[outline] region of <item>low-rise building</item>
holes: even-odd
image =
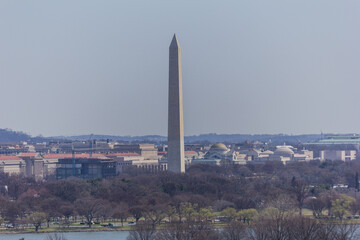
[[[239,153],[245,155],[245,157],[244,157],[247,162],[256,163],[261,163],[265,162],[269,160],[270,156],[274,154],[275,153],[269,150],[265,151],[264,151],[257,149],[247,149],[243,150],[240,150]]]
[[[322,136],[322,139],[316,142],[304,143],[304,145],[308,149],[314,152],[314,156],[312,157],[322,160],[336,160],[349,161],[357,159],[360,159],[360,155],[356,155],[360,150],[360,135],[356,134],[332,134],[328,135]]]
[[[17,156],[11,155],[0,155],[0,172],[11,174],[25,174],[25,169],[26,165],[24,160],[23,160]]]
[[[44,165],[42,156],[38,153],[34,152],[22,152],[17,156],[25,161],[26,168],[25,166],[25,176],[28,177],[34,177],[37,179],[42,179],[44,176]]]
[[[103,178],[107,178],[116,176],[116,163],[113,159],[94,158],[88,157],[90,158],[65,158],[59,159],[58,166],[56,170],[56,179],[64,179],[72,176],[81,178],[86,179]]]
[[[141,156],[144,157],[145,160],[151,160],[158,159],[158,149],[154,147],[156,146],[153,144],[138,144],[126,145],[116,144],[115,146],[114,144],[113,152],[126,153],[137,153]]]
[[[208,151],[204,156],[204,158],[199,159],[201,158],[193,159],[190,164],[207,164],[216,165],[237,164],[246,164],[246,160],[242,158],[237,158],[244,155],[239,155],[239,153],[226,147],[223,143],[217,143],[212,145]]]
[[[323,160],[338,160],[347,162],[348,161],[352,161],[356,159],[356,150],[337,150],[333,149],[335,150],[324,150],[320,151],[320,159]]]
[[[297,151],[297,149],[291,146],[281,145],[283,146],[277,146],[276,149],[273,154],[269,156],[269,160],[272,161],[280,161],[284,164],[291,161],[309,161],[313,160],[313,153],[312,151],[304,150]]]
[[[113,158],[116,163],[116,173],[118,174],[123,173],[129,170],[129,168],[134,167],[141,168],[148,171],[162,171],[167,169],[167,167],[166,163],[162,162],[157,159],[145,159],[144,157],[137,153],[110,153],[105,156]]]

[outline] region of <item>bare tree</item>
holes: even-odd
[[[87,198],[83,198],[76,200],[75,205],[78,213],[86,218],[86,222],[88,225],[91,229],[92,221],[95,217],[98,211],[101,209],[102,205],[102,201],[91,197],[85,197]]]
[[[128,235],[127,240],[156,240],[156,229],[154,228],[152,223],[144,221],[140,221],[134,226],[130,232],[129,237]]]
[[[115,209],[113,214],[112,217],[117,219],[121,219],[120,220],[123,227],[124,220],[125,222],[127,218],[128,218],[130,214],[129,212],[129,208],[128,204],[122,202],[120,203],[119,203]]]
[[[326,240],[345,240],[358,239],[357,230],[358,229],[357,225],[353,225],[345,222],[336,222],[332,221],[324,222],[320,222],[319,220],[307,218],[302,216],[285,217],[278,221],[274,221],[271,219],[261,219],[255,222],[249,229],[248,234],[248,238],[252,240],[264,240],[268,239],[289,240],[319,240],[317,239]]]
[[[285,240],[290,240],[291,234],[287,231],[285,226],[286,222],[285,218],[277,219],[264,218],[260,218],[254,223],[253,224],[251,228],[248,232],[249,235],[249,239],[254,240],[266,240],[270,239]]]
[[[178,222],[174,222],[168,225],[164,228],[159,230],[156,236],[156,240],[212,240],[216,240],[221,239],[218,232],[214,229],[213,225],[205,221],[203,222],[184,222],[186,223]]]
[[[160,204],[158,205],[152,206],[148,206],[146,211],[145,212],[145,218],[148,220],[150,220],[154,228],[156,224],[160,224],[162,220],[166,217],[166,210],[167,210],[165,205]]]
[[[29,222],[34,225],[35,229],[36,233],[43,222],[44,223],[46,220],[46,214],[42,212],[35,212],[28,216],[28,218]]]
[[[355,239],[359,239],[359,234],[357,230],[359,229],[358,225],[347,223],[344,220],[342,223],[338,224],[336,224],[336,229],[333,240],[346,240]]]
[[[236,221],[231,221],[224,227],[222,232],[221,233],[221,239],[226,240],[242,240],[247,239],[247,230],[245,225],[240,222]]]
[[[51,234],[47,234],[47,237],[46,235],[45,240],[67,240],[67,238],[62,234],[57,233],[53,233]]]
[[[322,228],[321,230],[317,232],[317,239],[330,240],[346,240],[359,239],[358,226],[359,225],[352,224],[345,221],[337,222],[332,221],[328,221],[323,224],[322,223]]]
[[[279,197],[272,201],[267,204],[267,208],[263,209],[261,213],[262,216],[266,218],[270,218],[274,220],[280,220],[293,215],[295,211],[296,204],[292,198],[287,195],[280,195]]]
[[[290,190],[296,197],[297,202],[297,206],[299,210],[299,215],[302,215],[302,208],[304,204],[304,202],[309,193],[308,189],[308,185],[304,180],[293,177],[292,181],[291,182],[291,186]]]
[[[321,230],[323,228],[323,224],[318,221],[314,219],[307,218],[302,216],[296,216],[288,219],[287,218],[285,224],[285,228],[289,233],[290,239],[297,240],[317,240],[318,238],[318,234]]]
[[[313,216],[316,218],[320,218],[322,216],[323,210],[324,210],[326,206],[324,202],[319,198],[313,197],[311,198],[306,200],[306,203],[310,206],[313,213]]]
[[[100,219],[105,222],[108,218],[112,217],[114,213],[114,209],[112,205],[106,201],[105,202],[104,200],[99,209],[96,213],[96,219]]]
[[[320,195],[320,199],[324,202],[325,205],[327,210],[328,210],[328,216],[332,215],[331,214],[332,203],[338,198],[340,197],[340,194],[334,190],[331,189],[331,190],[326,191],[321,193]]]
[[[136,222],[136,223],[141,219],[139,218],[143,217],[145,210],[143,206],[137,205],[139,206],[134,206],[129,209],[129,213],[135,218]]]

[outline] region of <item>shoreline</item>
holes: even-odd
[[[125,227],[120,226],[116,226],[112,228],[90,228],[92,229],[86,228],[87,229],[75,228],[71,229],[46,230],[35,232],[35,230],[19,230],[7,231],[8,230],[1,231],[0,229],[0,235],[15,234],[38,234],[57,233],[61,233],[82,232],[115,232],[128,231],[128,232],[132,231],[131,227],[134,225],[130,226],[123,226]],[[215,224],[215,228],[223,228],[225,224]],[[352,225],[356,225],[360,226],[360,224],[355,222],[350,222],[347,224]],[[335,224],[340,224],[337,222],[335,222]]]
[[[20,231],[0,231],[0,235],[4,234],[29,234],[34,233],[32,234],[53,233],[59,233],[78,232],[101,232],[120,231],[130,231],[130,229],[115,228],[113,229],[78,229],[70,230],[66,229],[62,230],[47,230],[35,232],[36,231],[26,231],[28,230]]]

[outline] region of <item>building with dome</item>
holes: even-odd
[[[270,156],[274,154],[275,153],[269,150],[263,151],[258,149],[252,148],[253,149],[240,150],[239,153],[245,155],[245,157],[244,157],[248,163],[262,163],[268,161]]]
[[[240,158],[238,152],[232,150],[227,147],[222,143],[216,143],[211,146],[209,150],[205,153],[204,158],[200,159],[196,159],[192,160],[191,164],[207,164],[216,165],[235,164],[246,164],[246,162],[244,158]]]
[[[269,160],[274,161],[280,161],[284,164],[285,164],[290,161],[309,161],[313,159],[313,155],[312,151],[302,150],[295,153],[296,149],[291,146],[288,146],[284,145],[282,146],[277,146],[275,152],[274,150],[274,154],[270,155]]]
[[[284,163],[282,164],[286,164],[287,163],[285,162],[292,161],[294,156],[294,151],[290,148],[292,148],[291,146],[287,146],[283,145],[285,146],[277,146],[275,152],[274,150],[274,154],[269,157],[269,160],[272,161],[280,161]]]

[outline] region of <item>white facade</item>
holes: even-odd
[[[231,164],[246,164],[246,161],[243,157],[245,156],[243,154],[239,154],[235,151],[228,149],[224,144],[220,143],[215,143],[217,144],[212,145],[208,152],[205,155],[203,159],[196,159],[192,160],[192,164],[210,164],[214,165]]]
[[[1,156],[0,159],[0,172],[11,174],[25,174],[25,168],[26,166],[25,161],[15,156]]]
[[[320,151],[320,159],[323,160],[336,160],[347,161],[351,161],[356,159],[356,150],[322,150],[324,151]]]

